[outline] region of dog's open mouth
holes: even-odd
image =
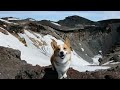
[[[66,58],[65,57],[65,55],[60,55],[59,57],[62,59]]]

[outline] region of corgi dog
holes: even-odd
[[[56,41],[52,39],[51,45],[54,51],[53,56],[52,54],[51,59],[52,69],[57,71],[58,75],[58,79],[62,79],[67,78],[67,72],[70,66],[71,62],[71,53],[72,49],[70,45],[70,40],[67,38],[66,37],[64,44],[60,45],[59,44],[58,46]]]

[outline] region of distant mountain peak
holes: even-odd
[[[74,16],[69,16],[64,18],[66,19],[60,20],[56,23],[62,24],[61,25],[70,27],[74,27],[79,24],[84,24],[89,25],[94,24],[96,23],[92,21],[83,17],[76,15],[72,15]]]
[[[2,17],[2,19],[7,20],[21,20],[19,18],[13,17]]]
[[[35,19],[31,18],[27,18],[23,20],[32,21],[37,21]]]
[[[66,17],[66,19],[71,18],[83,18],[83,17],[76,15],[72,15],[74,16],[70,16]]]

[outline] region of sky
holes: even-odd
[[[32,18],[37,20],[41,20],[45,19],[47,20],[56,21],[61,20],[68,16],[77,15],[88,19],[94,21],[96,21],[108,19],[120,19],[120,11],[0,11],[0,18],[5,17],[14,17],[22,19],[28,18]]]

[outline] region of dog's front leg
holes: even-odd
[[[60,72],[58,72],[58,79],[63,79],[63,74]]]
[[[66,71],[64,74],[59,72],[58,75],[58,79],[63,79],[67,78],[67,76]]]
[[[65,73],[64,72],[63,78],[67,78],[67,74]]]

